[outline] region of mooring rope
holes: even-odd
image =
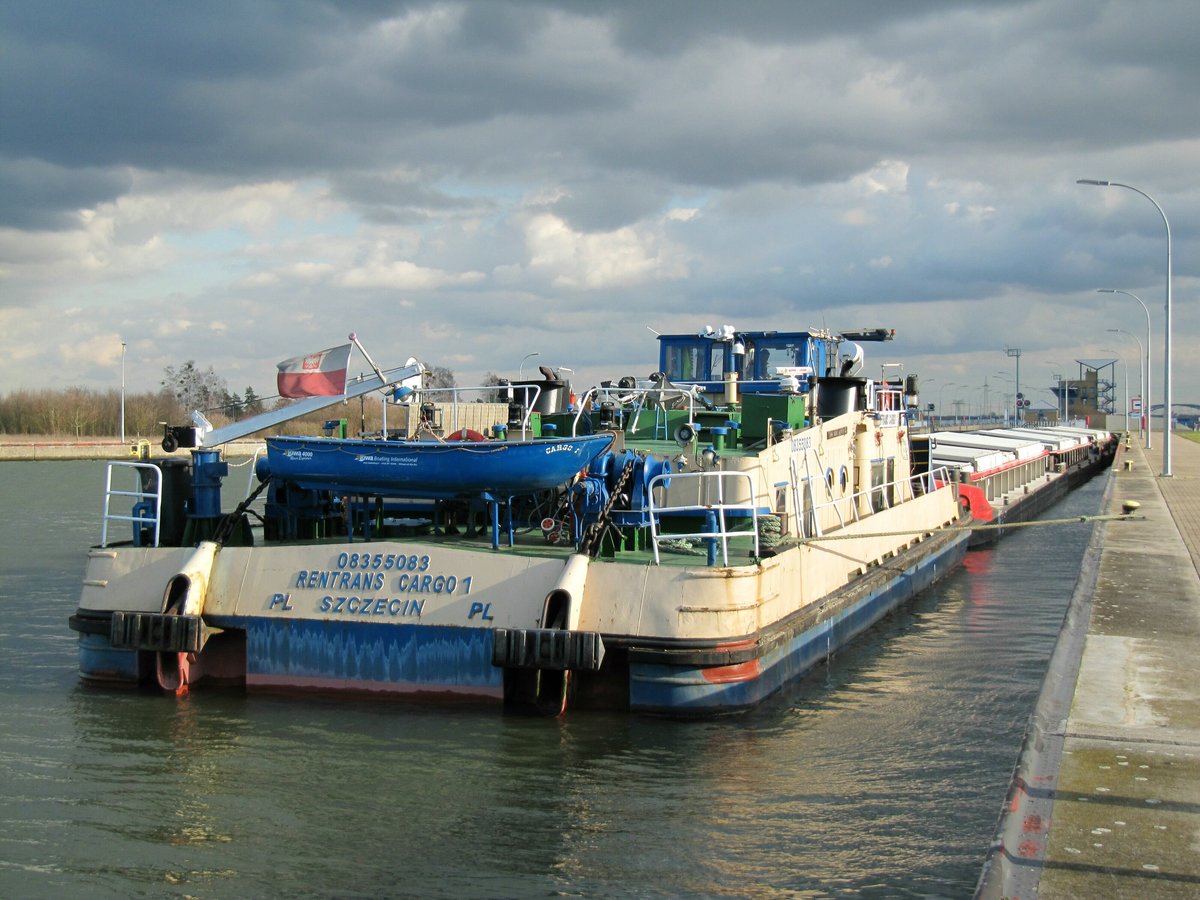
[[[1087,523],[1102,521],[1145,521],[1147,517],[1131,514],[1080,516],[1075,517],[1010,523],[951,526],[932,530],[928,528],[917,528],[883,532],[844,534],[832,534],[796,539],[793,543],[800,544],[882,537],[896,537],[915,534],[935,534],[958,531],[982,531],[1044,526]]]

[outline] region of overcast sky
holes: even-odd
[[[1200,133],[1200,6],[1193,0],[722,2],[698,0],[419,2],[65,2],[0,4],[0,394],[22,388],[119,385],[123,340],[129,390],[156,389],[167,365],[211,366],[234,388],[272,394],[278,360],[341,343],[354,330],[381,365],[401,365],[408,356],[455,371],[460,386],[542,364],[572,367],[584,383],[656,369],[658,333],[729,324],[748,329],[895,327],[893,345],[867,345],[869,372],[890,361],[922,377],[925,400],[943,403],[1011,390],[1014,365],[1005,348],[1020,348],[1022,388],[1044,401],[1053,373],[1077,374],[1076,360],[1119,356],[1130,362],[1131,394],[1138,391],[1138,344],[1117,327],[1145,342],[1146,316],[1133,299],[1097,288],[1127,290],[1144,300],[1152,316],[1153,400],[1161,402],[1167,238],[1161,215],[1133,190],[1076,185],[1078,177],[1133,184],[1163,206],[1173,234],[1174,401],[1200,403],[1199,191]]]

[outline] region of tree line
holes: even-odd
[[[179,366],[167,366],[158,391],[125,393],[124,404],[125,438],[158,440],[162,435],[161,423],[190,424],[192,410],[199,410],[217,427],[291,403],[279,397],[261,397],[249,386],[237,393],[210,367],[201,370],[192,359]],[[79,439],[97,437],[110,438],[121,434],[121,391],[115,388],[101,389],[73,387],[61,389],[22,389],[0,396],[0,435],[30,435]],[[354,408],[335,415],[329,412],[313,414],[302,422],[311,429],[312,421],[346,417],[348,412],[361,421],[379,419],[379,414],[367,410],[379,404],[353,401]],[[434,367],[424,381],[428,387],[455,387],[454,374],[447,368]]]

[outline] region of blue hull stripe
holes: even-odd
[[[495,697],[503,688],[503,671],[492,665],[493,632],[489,629],[420,625],[380,626],[333,621],[245,619],[227,619],[228,626],[246,630],[247,681],[252,683],[325,685],[402,692],[442,690]]]
[[[965,535],[938,553],[924,559],[861,600],[785,642],[758,659],[759,669],[757,676],[720,683],[706,679],[703,668],[634,663],[630,667],[630,697],[632,709],[644,711],[708,714],[748,707],[758,703],[790,681],[799,678],[815,665],[894,609],[937,580],[946,570],[959,564],[966,552],[967,540]]]

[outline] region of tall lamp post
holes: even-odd
[[[120,440],[123,445],[126,439],[125,430],[125,371],[126,341],[121,341],[121,383],[120,406]]]
[[[1152,355],[1151,327],[1149,310],[1145,303],[1137,296],[1127,291],[1116,289],[1097,289],[1097,292],[1123,294],[1132,298],[1143,308],[1146,319],[1146,337],[1144,362],[1143,403],[1145,427],[1145,449],[1152,449],[1152,405],[1151,401],[1152,381],[1151,375]]]
[[[527,354],[521,360],[519,367],[519,380],[523,380],[523,366],[527,360],[533,357],[539,356],[540,352],[535,351]]]
[[[1127,364],[1121,359],[1124,376],[1124,404],[1125,408],[1124,417],[1125,423],[1124,430],[1128,434],[1129,417],[1128,372]],[[1105,350],[1103,352],[1116,352],[1118,351]]]
[[[943,393],[946,387],[955,386],[956,383],[950,382],[946,382],[939,386],[937,411],[938,415],[938,421],[939,427],[943,425],[944,413],[942,403],[942,399]]]
[[[1166,231],[1166,279],[1165,302],[1164,343],[1164,408],[1162,477],[1172,477],[1170,435],[1173,416],[1172,405],[1171,353],[1172,333],[1171,319],[1172,313],[1172,283],[1171,238],[1169,222],[1162,208],[1154,198],[1137,188],[1130,185],[1106,180],[1078,179],[1076,183],[1087,185],[1126,188],[1144,197],[1154,205],[1162,218]]]
[[[1145,351],[1139,338],[1135,335],[1122,329],[1113,329],[1106,329],[1110,332],[1123,334],[1135,340],[1139,347],[1139,376],[1142,380],[1141,389],[1142,394],[1143,410],[1145,402],[1145,386],[1143,366]],[[1141,430],[1142,417],[1139,414],[1139,430]]]

